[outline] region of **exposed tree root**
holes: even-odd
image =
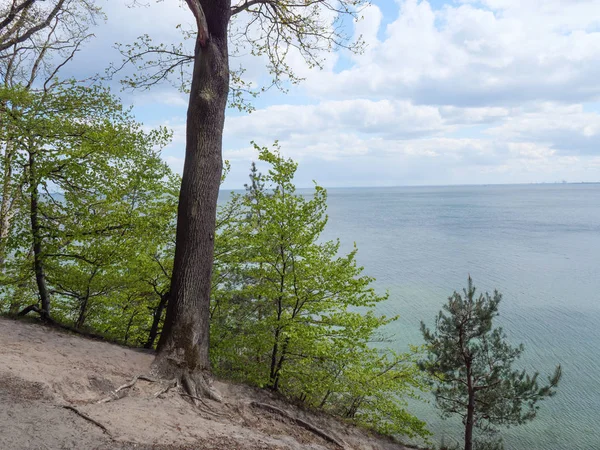
[[[103,432],[112,437],[110,432],[109,431],[104,425],[90,417],[76,408],[72,406],[68,405],[62,405],[63,408],[70,410],[74,412],[84,419],[95,425],[103,430]]]
[[[155,383],[161,380],[159,380],[143,375],[136,375],[130,382],[123,385],[116,389],[114,392],[117,393],[124,389],[127,389],[132,387],[136,384],[138,380],[142,380],[146,381],[150,383]]]
[[[181,384],[185,392],[192,398],[197,397],[195,398],[201,397],[210,399],[216,402],[222,402],[222,397],[211,385],[210,379],[207,374],[200,372],[191,372],[187,370],[183,370],[180,376],[181,380]]]
[[[119,387],[111,393],[111,396],[100,400],[95,403],[99,404],[106,403],[114,400],[118,400],[124,397],[124,395],[119,395],[120,392],[124,390],[132,387],[136,384],[138,380],[142,380],[146,381],[150,383],[155,383],[163,380],[152,378],[148,376],[141,374],[136,376],[129,382]],[[156,397],[168,391],[177,380],[169,380],[169,386],[167,389],[159,391],[155,396]]]
[[[257,407],[282,416],[293,421],[298,425],[304,428],[320,437],[326,441],[332,443],[337,446],[343,449],[345,448],[344,444],[339,441],[335,438],[322,430],[311,424],[301,419],[294,416],[290,413],[286,411],[271,405],[263,403],[255,402],[250,402],[251,406]]]
[[[184,397],[190,398],[193,402],[195,407],[201,411],[210,415],[217,417],[231,417],[227,414],[219,413],[210,407],[201,397],[193,396],[183,392],[178,393]]]
[[[96,404],[100,404],[107,403],[114,400],[118,400],[123,397],[117,396],[112,396],[113,394],[111,393],[111,397],[107,397],[97,401]]]
[[[166,393],[171,389],[177,387],[181,387],[183,392],[179,392],[180,395],[191,399],[194,406],[206,413],[215,416],[227,416],[213,410],[203,399],[209,398],[218,402],[222,401],[221,397],[212,388],[203,374],[190,375],[188,371],[183,371],[179,382],[178,378],[167,380],[167,386],[155,393],[152,397],[157,398]],[[122,394],[122,391],[132,388],[141,379],[150,383],[157,383],[165,381],[159,378],[154,378],[143,374],[135,376],[131,381],[120,386],[111,392],[110,396],[102,399],[96,402],[98,404],[106,403],[124,398],[126,394]]]
[[[184,392],[180,392],[179,394],[184,397],[186,397],[192,399],[195,406],[198,406],[198,403],[202,404],[203,406],[212,411],[212,410],[206,402],[202,398],[188,394]]]
[[[178,384],[177,380],[172,380],[172,381],[168,383],[168,384],[165,388],[160,390],[154,394],[154,398],[158,398],[162,395],[168,392],[170,389],[178,387],[179,383]]]

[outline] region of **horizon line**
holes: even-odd
[[[395,188],[404,188],[451,187],[472,187],[505,186],[520,186],[543,185],[570,185],[593,184],[600,184],[600,181],[574,181],[570,182],[566,181],[556,181],[552,182],[533,182],[511,183],[481,183],[445,184],[426,184],[404,185],[354,186],[330,186],[318,185],[325,189],[372,189]],[[219,191],[243,191],[245,188],[220,187]],[[297,186],[297,189],[312,189],[314,185],[312,186]]]

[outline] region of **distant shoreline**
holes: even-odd
[[[369,186],[321,186],[328,190],[340,190],[363,189],[369,190],[384,189],[393,189],[400,188],[405,189],[428,188],[449,188],[472,187],[512,187],[535,186],[558,186],[567,185],[571,186],[576,185],[600,185],[600,181],[561,182],[542,182],[520,183],[500,183],[478,184],[462,184],[418,185],[403,185]],[[225,188],[220,188],[220,192],[243,192],[245,189],[237,188]],[[308,186],[306,187],[298,187],[298,191],[312,190],[314,186]]]

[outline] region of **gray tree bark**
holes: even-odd
[[[222,138],[229,86],[229,75],[227,35],[230,12],[230,0],[186,0],[196,18],[198,29],[193,72],[187,117],[186,152],[179,202],[175,256],[169,301],[163,331],[159,340],[156,359],[153,368],[159,375],[171,378],[179,377],[191,395],[206,395],[217,398],[217,394],[207,387],[206,375],[210,373],[209,346],[209,313],[217,201],[222,171]]]

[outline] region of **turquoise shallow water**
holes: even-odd
[[[504,327],[512,343],[525,343],[524,367],[538,369],[543,375],[550,374],[557,363],[563,365],[563,379],[557,395],[543,403],[535,421],[525,426],[513,428],[503,433],[507,449],[542,450],[600,450],[600,184],[566,185],[546,185],[329,189],[328,205],[329,221],[324,238],[340,238],[345,250],[349,250],[355,240],[359,248],[358,259],[368,274],[377,278],[376,288],[389,291],[390,299],[378,309],[388,315],[400,314],[401,318],[389,331],[394,334],[393,345],[402,350],[410,343],[421,343],[419,324],[421,319],[431,324],[435,315],[452,291],[462,289],[470,273],[478,289],[491,291],[496,288],[504,295],[498,323]],[[414,412],[427,421],[438,440],[456,434],[456,423],[440,420],[433,405],[413,405]]]

